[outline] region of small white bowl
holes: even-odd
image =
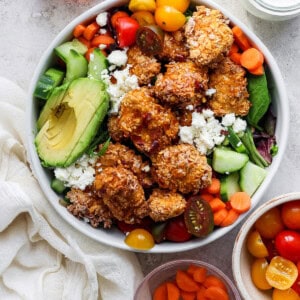
[[[124,5],[129,2],[125,0],[108,0],[99,4],[88,10],[76,18],[63,29],[51,43],[43,55],[36,69],[30,85],[27,109],[27,135],[29,155],[32,169],[41,187],[51,204],[62,218],[83,234],[99,242],[115,247],[132,251],[137,251],[127,246],[124,242],[124,235],[117,229],[108,230],[100,229],[95,229],[88,224],[77,219],[67,211],[67,209],[59,204],[59,196],[50,188],[51,175],[49,171],[42,167],[34,145],[34,140],[36,133],[36,123],[38,112],[38,107],[37,102],[33,96],[33,93],[38,80],[48,67],[50,67],[54,60],[54,48],[71,38],[73,29],[76,25],[94,17],[98,14],[111,8]],[[268,174],[264,181],[252,197],[252,209],[258,204],[262,196],[266,190],[277,170],[285,152],[289,129],[289,113],[288,100],[284,82],[276,62],[272,55],[260,39],[241,22],[228,12],[218,5],[211,1],[207,0],[195,0],[191,2],[198,5],[203,5],[220,10],[230,19],[232,24],[238,25],[246,34],[255,46],[263,52],[268,69],[268,76],[274,112],[277,116],[276,137],[279,148],[279,150],[268,170]],[[248,215],[250,211],[241,216],[233,225],[216,230],[207,237],[202,239],[193,239],[187,242],[179,243],[164,242],[156,245],[151,249],[146,252],[151,253],[171,253],[188,250],[203,246],[221,237],[227,233],[232,229]]]
[[[233,250],[232,259],[232,266],[233,274],[236,285],[239,290],[241,295],[244,299],[248,299],[271,300],[272,298],[271,294],[271,290],[265,291],[260,290],[256,288],[252,281],[251,276],[251,262],[253,259],[251,255],[247,249],[246,242],[247,236],[254,224],[264,213],[275,207],[287,202],[298,200],[300,199],[300,192],[295,192],[281,195],[266,202],[255,210],[248,218],[241,228],[236,238]]]

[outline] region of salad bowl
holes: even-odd
[[[38,156],[34,142],[36,133],[36,126],[39,110],[38,104],[34,95],[35,88],[40,77],[55,61],[55,55],[53,49],[65,42],[71,39],[73,30],[76,25],[95,18],[99,13],[104,12],[114,7],[118,7],[128,4],[128,1],[107,0],[97,5],[86,11],[76,18],[65,27],[50,44],[40,60],[32,79],[29,94],[29,103],[27,113],[27,127],[28,147],[29,157],[32,169],[41,187],[50,203],[62,218],[83,234],[99,242],[118,248],[134,251],[139,251],[128,246],[124,241],[124,234],[116,228],[108,230],[101,228],[94,228],[87,223],[74,217],[67,209],[60,204],[60,196],[54,192],[50,185],[52,175],[50,170],[43,167]],[[182,243],[166,242],[157,244],[147,252],[152,253],[169,253],[183,251],[203,246],[221,237],[226,234],[235,226],[245,218],[258,203],[271,182],[276,172],[283,157],[287,141],[289,126],[289,113],[287,96],[283,79],[276,62],[271,53],[258,37],[240,21],[223,8],[211,1],[206,0],[192,1],[192,4],[201,5],[220,10],[224,15],[228,17],[232,25],[236,25],[240,27],[250,40],[252,45],[256,47],[263,53],[267,67],[266,72],[268,80],[269,90],[272,101],[272,110],[277,119],[276,124],[276,130],[275,134],[278,147],[278,151],[271,164],[267,169],[267,176],[252,197],[252,203],[251,208],[248,212],[241,215],[236,223],[230,226],[217,229],[204,238],[196,238]]]

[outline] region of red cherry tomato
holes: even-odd
[[[134,44],[136,40],[136,33],[139,27],[139,23],[134,19],[130,17],[119,17],[116,21],[116,30],[118,42],[119,46],[122,48],[130,46]]]
[[[277,234],[275,238],[275,246],[281,256],[285,258],[294,262],[296,262],[300,261],[300,234],[294,231],[288,230],[284,230]]]
[[[297,264],[298,274],[298,276],[295,282],[292,286],[292,289],[296,291],[300,297],[300,260]]]
[[[292,201],[284,204],[282,205],[281,214],[281,215],[284,225],[290,229],[294,229],[295,230],[300,229],[300,200],[295,200],[297,201]]]
[[[167,240],[175,242],[183,242],[189,240],[192,236],[188,231],[186,226],[182,215],[175,218],[171,219],[168,222],[165,229],[165,236]]]

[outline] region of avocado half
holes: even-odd
[[[73,80],[70,84],[66,84],[58,88],[48,100],[41,113],[37,123],[38,132],[35,141],[37,152],[44,166],[49,167],[67,167],[76,161],[86,150],[95,136],[109,108],[109,97],[107,93],[105,84],[101,81],[88,78],[80,78]]]

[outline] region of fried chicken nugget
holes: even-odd
[[[150,211],[149,216],[156,222],[164,221],[171,218],[175,217],[183,213],[185,209],[186,205],[186,201],[184,197],[180,194],[172,191],[158,189],[154,189],[148,200]]]
[[[112,214],[117,220],[125,222],[129,224],[139,223],[141,219],[149,214],[149,208],[145,198],[144,191],[137,178],[133,173],[122,166],[118,166],[116,167],[107,167],[95,177],[94,186],[97,195],[101,198]]]
[[[128,170],[132,171],[133,174],[137,177],[139,182],[144,188],[148,188],[152,186],[153,182],[151,176],[150,162],[146,161],[143,161],[141,155],[136,154],[133,150],[126,146],[119,143],[114,144],[110,143],[105,153],[98,158],[96,162],[96,175],[102,172],[104,168],[122,166]]]
[[[129,137],[137,149],[141,152],[149,156],[150,156],[169,145],[177,138],[179,127],[178,121],[170,109],[164,107],[157,103],[156,99],[151,96],[147,88],[142,88],[140,89],[132,90],[125,95],[121,103],[120,110],[119,125],[120,129],[124,132],[125,136]]]
[[[216,89],[216,92],[208,103],[209,107],[213,110],[216,116],[222,116],[229,113],[234,113],[240,116],[244,116],[248,114],[251,104],[252,103],[248,100],[249,96],[247,89],[247,80],[245,75],[246,73],[244,69],[240,66],[231,61],[229,58],[225,58],[218,66],[210,75],[210,79],[209,84],[210,88]]]
[[[115,115],[110,115],[108,119],[107,125],[109,134],[112,140],[116,142],[122,142],[127,139],[125,139],[123,131],[120,129],[119,124],[119,117]]]
[[[98,197],[91,191],[84,191],[77,189],[72,188],[67,194],[66,197],[70,200],[71,204],[67,206],[68,211],[78,218],[83,219],[87,219],[91,225],[91,226],[96,227],[103,223],[103,228],[110,228],[112,224],[112,220],[113,216],[108,208],[104,203],[102,199]]]
[[[207,65],[214,68],[214,64],[222,60],[229,50],[234,40],[232,32],[228,25],[229,21],[219,10],[211,9],[204,6],[197,6],[196,10],[188,21],[185,26],[185,33],[189,50],[190,58],[200,66]]]
[[[173,62],[166,65],[167,69],[164,74],[160,73],[157,77],[154,88],[154,94],[162,103],[184,109],[188,105],[196,106],[206,101],[204,94],[205,91],[208,87],[208,71],[206,67],[198,67],[193,61],[187,61],[185,62]]]
[[[130,48],[127,52],[128,59],[127,64],[131,65],[130,70],[131,75],[135,75],[137,76],[139,85],[145,85],[150,84],[152,79],[158,74],[159,74],[161,68],[161,64],[158,62],[154,56],[148,56],[143,53],[137,45],[135,45]]]
[[[177,145],[169,146],[158,153],[152,160],[152,174],[154,179],[158,184],[162,188],[168,189],[172,191],[178,191],[184,194],[192,193],[195,194],[201,189],[207,187],[211,182],[212,174],[212,170],[207,161],[206,156],[200,154],[193,145],[185,144],[179,144]]]

